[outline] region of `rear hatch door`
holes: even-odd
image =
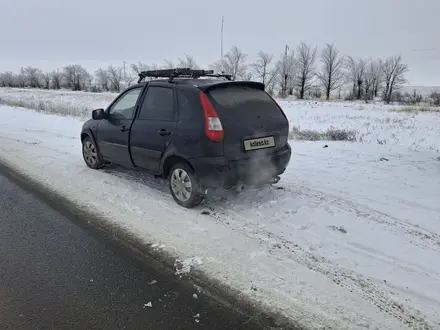
[[[275,153],[284,148],[288,140],[288,121],[284,113],[275,101],[265,92],[262,84],[251,82],[231,82],[227,83],[221,83],[208,89],[208,95],[221,121],[224,131],[224,156],[230,160],[237,160],[254,157],[259,157]]]

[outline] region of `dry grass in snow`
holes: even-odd
[[[323,102],[311,101],[277,100],[289,119],[291,130],[290,135],[291,139],[315,141],[320,140],[361,142],[385,145],[404,145],[416,150],[423,149],[435,151],[440,151],[440,113],[437,108],[417,107],[408,107],[388,106],[381,103],[366,104],[361,102]],[[92,109],[104,108],[118,95],[114,93],[97,93],[27,89],[0,88],[0,104],[33,109],[42,112],[79,117],[83,119],[90,118]]]
[[[113,93],[99,93],[77,92],[62,90],[57,91],[53,90],[27,89],[0,88],[0,104],[37,110],[37,111],[52,114],[58,114],[83,118],[89,118],[93,109],[105,107],[118,95]]]
[[[434,107],[426,105],[419,105],[415,106],[408,106],[392,109],[392,111],[399,112],[403,112],[414,113],[418,114],[420,112],[436,112],[440,113],[440,107]]]
[[[440,148],[440,112],[422,112],[418,113],[393,111],[397,107],[380,104],[365,104],[345,102],[284,101],[279,101],[290,122],[292,138],[303,140],[340,140],[345,136],[344,140],[385,145],[398,145],[407,146],[411,149],[416,150],[424,149],[438,152]]]

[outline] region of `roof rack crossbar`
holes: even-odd
[[[208,74],[204,76],[210,77],[225,78],[228,80],[232,80],[232,75],[228,74]]]
[[[214,70],[204,70],[185,68],[174,68],[176,69],[171,69],[149,70],[140,72],[138,75],[139,76],[138,83],[143,82],[141,81],[147,77],[154,78],[169,78],[170,83],[174,78],[179,77],[192,78],[194,79],[202,77],[212,77],[225,78],[228,80],[232,80],[232,76],[227,74],[214,74]]]

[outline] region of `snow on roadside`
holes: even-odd
[[[133,171],[108,169],[99,171],[88,170],[81,157],[79,135],[82,122],[72,118],[44,115],[31,111],[0,106],[3,120],[0,124],[0,158],[71,199],[100,212],[111,222],[128,230],[149,244],[165,244],[164,248],[176,256],[176,272],[189,270],[194,267],[240,291],[245,295],[313,329],[326,326],[338,329],[437,329],[440,324],[440,264],[440,208],[439,204],[440,164],[437,153],[426,151],[412,152],[406,147],[351,143],[327,143],[329,148],[322,148],[323,143],[292,142],[293,160],[278,186],[244,192],[237,197],[227,196],[209,201],[201,208],[193,210],[182,209],[174,203],[165,184],[150,177]]]
[[[114,93],[95,93],[78,91],[60,90],[51,90],[20,88],[0,88],[0,102],[12,106],[23,107],[47,113],[74,116],[83,118],[90,117],[91,111],[98,108],[104,108],[118,95]]]
[[[319,132],[332,128],[354,131],[359,142],[387,145],[403,145],[415,150],[425,150],[440,151],[439,137],[440,133],[440,112],[434,113],[427,112],[418,114],[412,113],[403,113],[391,112],[396,106],[389,106],[379,103],[366,104],[362,102],[330,102],[287,100],[277,100],[289,119],[291,125],[302,130],[307,129]],[[47,113],[64,114],[86,118],[90,117],[92,109],[104,108],[118,95],[114,93],[95,93],[78,91],[29,89],[5,88],[0,88],[0,100],[10,105],[34,109]]]
[[[397,145],[406,146],[413,150],[423,150],[440,151],[440,112],[413,113],[397,112],[392,111],[395,107],[382,104],[363,104],[348,102],[326,102],[304,101],[278,101],[289,119],[290,125],[302,129],[308,129],[321,132],[331,128],[355,131],[359,142],[386,145]]]

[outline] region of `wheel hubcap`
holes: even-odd
[[[87,163],[92,166],[96,164],[97,160],[97,152],[95,147],[93,143],[89,141],[88,141],[84,143],[83,147],[83,151],[84,157]]]
[[[188,174],[185,170],[181,169],[177,169],[172,172],[171,178],[171,188],[174,194],[180,201],[184,202],[188,201],[191,197],[193,188],[192,185],[191,180]]]

